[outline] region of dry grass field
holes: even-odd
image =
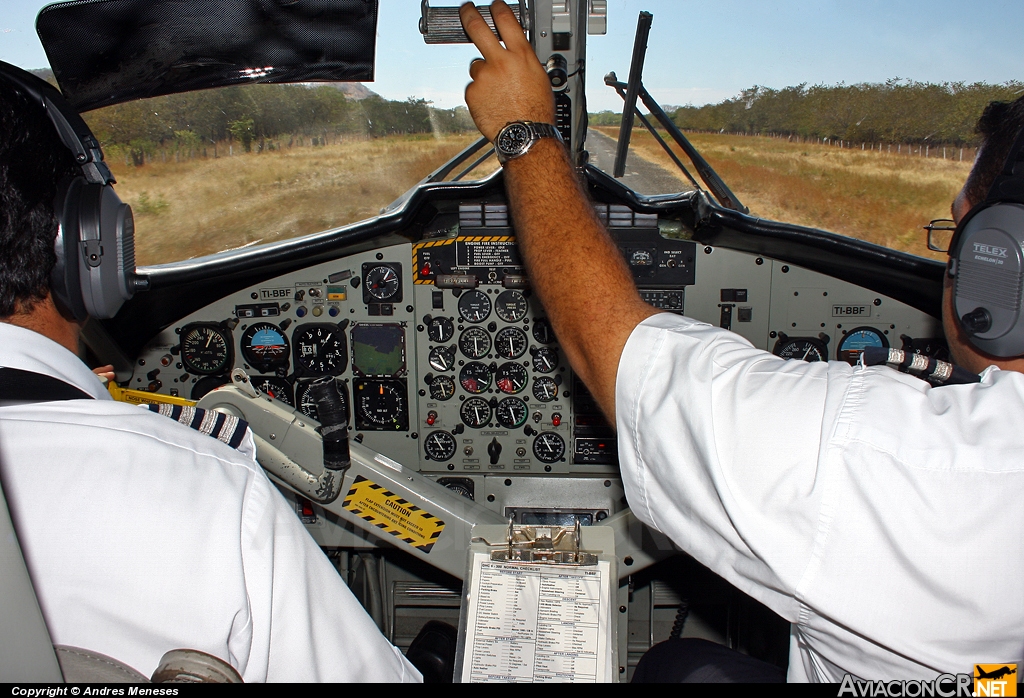
[[[258,153],[239,153],[236,144],[235,155],[212,158],[150,163],[138,168],[111,161],[120,197],[133,206],[137,225],[137,260],[140,265],[156,264],[209,254],[246,245],[291,238],[370,218],[474,139],[471,134],[451,136],[400,136],[314,147],[296,147]]]
[[[137,221],[137,256],[140,266],[179,260],[253,244],[291,238],[370,218],[475,138],[472,134],[439,137],[421,135],[347,141],[339,144],[226,155],[177,162],[155,159],[139,168],[112,161],[121,198],[133,205]],[[927,251],[921,226],[934,218],[949,217],[949,205],[969,171],[969,163],[790,142],[773,138],[694,134],[692,141],[754,215],[829,230],[917,254],[942,258]],[[634,153],[674,173],[674,166],[649,134],[636,131],[632,140]],[[475,174],[488,174],[496,165],[492,160]],[[616,128],[599,129],[615,138]],[[680,174],[680,190],[689,187]]]
[[[781,139],[727,135],[692,134],[688,138],[754,215],[828,230],[939,260],[945,256],[928,251],[922,226],[932,219],[950,217],[950,205],[969,171],[970,162],[927,158],[812,144],[791,143]],[[637,154],[674,172],[674,164],[647,132],[634,131],[630,144]],[[608,135],[617,138],[617,128],[601,128]],[[688,182],[679,174],[681,185]],[[687,158],[677,151],[685,164]]]

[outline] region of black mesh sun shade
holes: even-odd
[[[79,0],[46,6],[37,17],[37,30],[56,78],[66,98],[81,112],[140,98],[236,84],[329,81],[373,81],[378,0]]]

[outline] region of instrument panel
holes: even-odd
[[[244,368],[261,391],[315,419],[315,407],[307,395],[311,381],[333,375],[346,404],[351,438],[472,498],[487,490],[487,501],[507,512],[544,498],[542,482],[552,477],[576,479],[579,487],[597,491],[593,515],[601,518],[621,508],[615,434],[568,365],[540,301],[530,290],[504,204],[471,202],[459,205],[459,224],[415,243],[402,243],[355,254],[278,277],[216,301],[176,322],[151,340],[137,359],[130,387],[195,399],[227,382],[231,369]],[[767,257],[697,244],[679,222],[633,212],[625,206],[596,207],[624,255],[643,298],[654,306],[736,331],[753,344],[786,359],[855,361],[866,346],[900,346],[942,357],[941,325],[927,314],[866,289]],[[527,480],[533,484],[514,495],[509,487]],[[506,484],[496,498],[488,479]]]

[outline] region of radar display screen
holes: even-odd
[[[404,374],[406,365],[405,354],[405,332],[400,324],[355,324],[352,328],[352,367],[354,372],[363,376],[381,376],[392,377]]]

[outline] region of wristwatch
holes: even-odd
[[[499,131],[494,141],[494,147],[499,163],[503,165],[508,161],[525,155],[537,141],[543,138],[556,138],[560,143],[564,143],[562,136],[556,127],[547,123],[524,121],[510,122]]]

